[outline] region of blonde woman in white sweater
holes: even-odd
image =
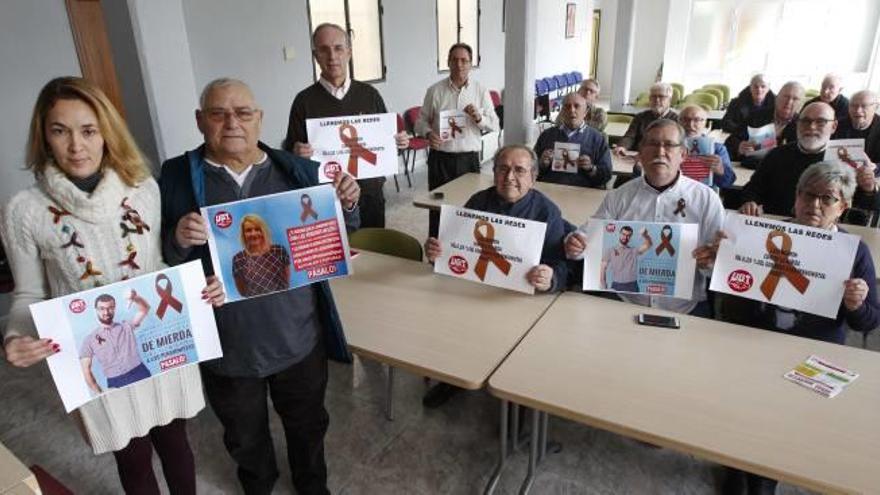
[[[27,163],[35,176],[36,185],[13,196],[0,217],[0,230],[16,283],[13,302],[3,340],[7,360],[15,366],[30,367],[56,352],[78,352],[37,337],[27,305],[38,301],[96,287],[164,268],[160,247],[160,192],[121,117],[99,87],[81,78],[67,77],[54,79],[43,88],[36,103],[30,126]],[[193,417],[205,406],[198,367],[188,365],[104,394],[74,412],[94,453],[114,452],[120,478],[126,493],[160,494],[151,461],[153,446],[158,453],[171,494],[195,494],[194,458],[185,431],[185,419]],[[219,283],[212,278],[202,294],[206,302],[221,305],[225,297]]]

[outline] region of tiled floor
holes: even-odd
[[[377,363],[366,362],[358,366],[331,365],[330,382],[326,403],[332,419],[325,446],[333,494],[479,494],[496,461],[498,402],[483,392],[460,393],[441,409],[425,410],[420,403],[426,385],[420,377],[401,372],[396,373],[395,421],[387,421],[383,414],[384,370]],[[532,494],[611,494],[624,493],[715,494],[720,467],[670,450],[651,448],[616,435],[551,417],[549,440],[561,442],[562,452],[550,454],[537,475]],[[40,464],[78,494],[120,493],[112,455],[93,456],[64,412],[45,365],[18,371],[6,365],[0,367],[0,440],[28,464]],[[196,454],[200,493],[239,493],[234,466],[222,445],[220,425],[209,408],[189,422],[189,434]],[[423,239],[427,228],[427,214],[411,206],[412,193],[427,188],[422,154],[411,190],[401,175],[401,193],[395,193],[393,180],[386,183],[388,225]],[[508,463],[496,493],[515,494],[524,475],[527,455],[524,447]],[[273,416],[272,426],[282,475],[274,493],[292,493],[280,422]],[[805,493],[783,485],[778,493]],[[879,348],[875,335],[872,348]]]

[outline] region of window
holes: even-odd
[[[758,72],[766,73],[775,89],[788,80],[798,80],[809,88],[818,88],[825,73],[834,72],[843,75],[845,91],[854,91],[864,86],[871,68],[880,4],[874,0],[851,0],[844,2],[829,2],[825,0],[694,0],[691,13],[685,55],[686,70],[684,84],[688,87],[698,87],[704,83],[723,82],[736,91],[748,84],[750,76]]]
[[[383,41],[381,19],[383,11],[381,0],[309,0],[308,4],[310,23],[310,32],[313,32],[315,27],[323,23],[334,23],[346,29],[350,35],[352,46],[352,56],[349,68],[349,73],[353,79],[367,82],[384,80],[386,69],[384,62]],[[320,74],[320,68],[312,59],[316,80]]]
[[[473,50],[473,63],[475,67],[479,66],[479,19],[480,15],[479,0],[437,0],[437,63],[438,71],[448,71],[447,61],[449,48],[455,43],[467,43]]]

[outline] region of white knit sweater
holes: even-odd
[[[113,170],[107,168],[101,181],[91,195],[80,190],[54,165],[49,165],[36,185],[15,195],[0,215],[0,231],[15,279],[15,290],[5,335],[37,335],[28,307],[30,304],[118,281],[125,275],[141,275],[164,268],[160,245],[160,203],[158,186],[151,177],[136,187],[128,187]],[[131,438],[145,436],[153,426],[164,425],[177,418],[192,418],[205,406],[198,366],[187,366],[174,369],[124,388],[111,391],[79,408],[90,445],[96,454],[123,449]],[[120,224],[124,211],[121,205],[125,197],[127,205],[137,211],[150,230],[124,237]],[[140,268],[134,272],[119,265],[129,253],[129,241],[137,252],[135,259]],[[102,274],[83,278],[83,255],[92,261],[94,270]],[[70,229],[77,231],[80,250],[62,247],[70,241]],[[71,213],[56,220],[50,207]],[[62,349],[62,352],[77,352],[77,349]],[[67,232],[62,231],[63,224],[68,226]]]

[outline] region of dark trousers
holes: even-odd
[[[196,484],[193,454],[188,441],[184,419],[176,419],[166,425],[154,427],[143,437],[133,438],[125,448],[114,452],[121,483],[126,494],[147,495],[159,495],[160,490],[152,468],[152,455],[154,446],[160,459],[167,486],[171,495],[194,495],[196,491]]]
[[[479,173],[480,169],[479,152],[471,152],[451,153],[430,149],[427,161],[428,173],[428,186],[429,190],[435,189],[467,173]],[[437,237],[439,226],[439,211],[431,210],[429,214],[429,236]]]
[[[329,416],[323,404],[328,377],[328,369],[323,343],[319,340],[312,352],[300,362],[268,377],[230,377],[218,375],[202,366],[202,375],[207,399],[224,427],[224,444],[238,466],[238,478],[246,494],[270,494],[279,475],[269,425],[267,393],[283,425],[293,483],[299,495],[327,494],[327,471],[324,456],[324,438],[329,422]]]
[[[385,200],[383,186],[386,180],[385,177],[376,177],[378,178],[361,179],[357,181],[361,189],[360,199],[359,199],[360,223],[361,228],[385,228]]]
[[[729,467],[725,467],[725,477],[721,491],[722,495],[762,495],[774,495],[778,482],[775,480]]]

